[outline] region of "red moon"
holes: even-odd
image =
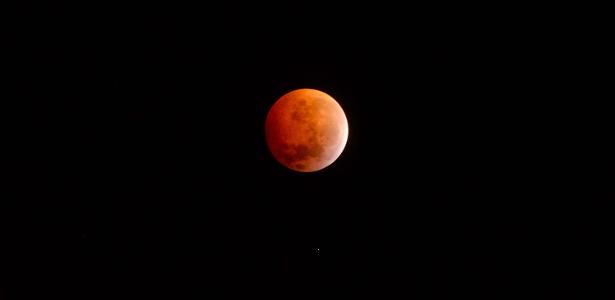
[[[282,96],[272,107],[267,116],[265,127],[266,140],[270,150],[276,160],[290,169],[300,172],[312,172],[320,170],[332,164],[340,155],[345,147],[348,136],[348,124],[345,113],[335,99],[323,92],[312,89],[297,89]]]

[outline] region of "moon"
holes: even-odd
[[[265,130],[266,140],[271,153],[278,162],[292,170],[300,172],[312,172],[321,170],[332,164],[340,155],[344,149],[348,138],[348,124],[345,113],[336,100],[329,95],[319,90],[303,88],[291,91],[277,100],[271,108],[266,119]]]

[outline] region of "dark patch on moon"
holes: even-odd
[[[324,148],[322,145],[318,144],[314,144],[311,148],[310,146],[309,155],[312,157],[318,157],[324,152]]]
[[[280,158],[287,163],[291,164],[297,161],[301,161],[307,159],[308,157],[319,158],[325,150],[323,146],[319,144],[313,144],[310,146],[303,144],[295,145],[283,144],[282,146],[283,150],[280,154]]]
[[[311,115],[313,111],[314,110],[313,105],[308,105],[308,103],[304,100],[302,100],[295,105],[294,110],[291,115],[291,119],[295,121],[303,123],[306,122]]]
[[[303,121],[304,117],[298,110],[297,110],[292,113],[291,117],[294,121],[301,122]]]
[[[295,161],[296,160],[293,156],[291,151],[289,150],[283,150],[283,151],[279,153],[279,159],[285,163],[285,164],[289,164]]]
[[[301,144],[294,147],[295,155],[295,159],[298,160],[302,160],[306,158],[307,158],[308,155],[310,155],[311,149],[307,146],[303,144]]]

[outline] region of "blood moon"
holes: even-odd
[[[282,96],[271,108],[266,118],[265,133],[268,146],[275,159],[283,165],[293,170],[301,172],[312,172],[320,170],[330,165],[339,157],[346,145],[348,136],[348,124],[345,113],[339,104],[332,97],[325,93],[314,89],[297,89]]]

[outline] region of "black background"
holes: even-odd
[[[8,182],[17,191],[4,209],[1,299],[22,299],[45,296],[75,299],[144,298],[202,299],[221,292],[229,296],[277,296],[287,299],[324,296],[406,294],[427,299],[472,297],[589,295],[608,279],[599,274],[607,265],[599,256],[608,243],[608,213],[613,197],[613,172],[611,118],[585,81],[584,59],[574,59],[576,27],[535,16],[507,15],[499,8],[489,13],[421,8],[341,7],[308,4],[271,10],[256,6],[104,7],[31,6],[21,11],[15,27],[19,110],[9,128],[13,152],[7,161],[18,165]],[[340,158],[326,170],[307,174],[291,172],[273,160],[264,141],[264,119],[274,100],[292,89],[316,88],[332,95],[346,111],[350,129],[348,144]]]

